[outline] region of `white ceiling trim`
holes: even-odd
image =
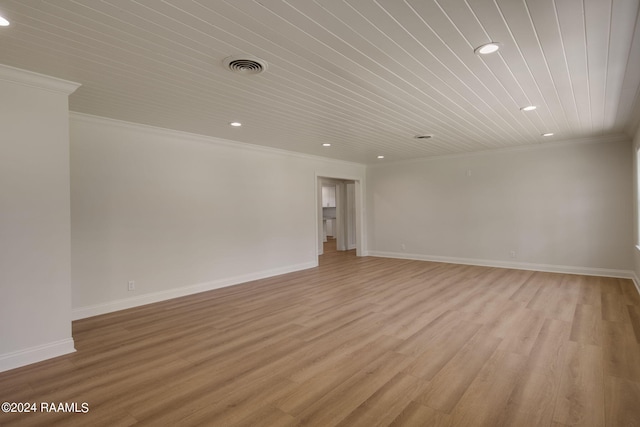
[[[482,151],[469,152],[449,155],[429,156],[431,157],[396,161],[374,164],[369,164],[368,167],[383,167],[389,165],[397,165],[419,163],[449,159],[464,158],[480,156],[493,155],[498,153],[521,152],[533,151],[545,149],[550,149],[569,146],[601,143],[603,144],[625,142],[631,143],[633,138],[629,137],[626,133],[618,133],[609,135],[596,137],[588,137],[539,143],[540,144],[512,147],[508,147]]]
[[[73,93],[81,84],[25,70],[0,64],[0,80],[8,81],[14,83],[36,88],[43,89],[53,92],[69,95]]]
[[[93,125],[112,127],[159,137],[175,139],[187,142],[202,143],[240,150],[246,150],[297,158],[318,161],[349,165],[365,166],[360,163],[341,160],[327,157],[311,155],[273,148],[260,145],[245,143],[192,133],[154,126],[86,114],[78,112],[70,112],[70,120]]]

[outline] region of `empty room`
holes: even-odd
[[[515,426],[640,426],[640,0],[0,0],[0,426]]]

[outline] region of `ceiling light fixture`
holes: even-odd
[[[2,16],[0,16],[0,26],[9,26],[10,24],[10,23],[7,19]]]
[[[332,145],[329,143],[323,143],[322,146],[325,147],[329,147]]]
[[[543,133],[542,136],[545,137],[553,136],[555,134],[553,133]]]
[[[380,159],[384,159],[385,156],[381,155],[378,155],[377,158]]]
[[[239,122],[230,122],[229,124],[234,127],[240,127],[242,124]]]
[[[481,45],[474,49],[474,53],[483,55],[493,53],[499,50],[501,46],[501,44],[497,42],[491,42]]]
[[[530,105],[529,106],[521,107],[520,110],[523,111],[532,111],[538,108],[536,107],[538,106]]]

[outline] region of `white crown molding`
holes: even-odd
[[[29,71],[1,64],[0,65],[0,80],[8,81],[26,86],[47,90],[53,92],[69,95],[73,93],[81,84]]]
[[[32,347],[22,350],[10,353],[0,354],[0,372],[5,371],[56,357],[75,352],[74,341],[71,337],[63,340]]]
[[[208,291],[275,276],[307,269],[317,267],[318,263],[317,260],[311,262],[288,266],[220,279],[213,281],[151,293],[129,298],[121,299],[93,305],[76,308],[72,309],[72,320],[76,320],[131,308],[172,299]]]
[[[632,139],[625,133],[617,133],[607,135],[570,139],[511,147],[508,147],[478,151],[423,157],[413,159],[371,164],[367,164],[367,168],[378,168],[395,165],[411,164],[448,159],[465,158],[479,156],[493,155],[501,153],[522,152],[545,149],[551,149],[575,145],[603,143],[630,142]]]
[[[134,131],[142,132],[147,134],[168,137],[190,141],[217,145],[235,148],[241,148],[266,153],[276,154],[316,161],[320,161],[361,167],[365,168],[365,164],[319,156],[294,152],[286,150],[259,145],[236,141],[229,140],[216,137],[142,124],[71,111],[70,114],[70,119],[82,122],[100,125],[108,125]]]
[[[634,279],[635,274],[629,270],[622,270],[584,267],[556,265],[491,260],[438,256],[378,251],[369,251],[367,255],[379,257],[413,260],[480,266],[534,271],[582,275]]]

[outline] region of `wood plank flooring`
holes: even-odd
[[[629,280],[367,257],[359,258],[352,252],[336,252],[331,240],[316,268],[73,322],[76,353],[0,374],[0,402],[88,402],[89,413],[0,413],[0,426],[53,426],[203,425],[220,426],[557,426],[640,426],[640,296]]]

